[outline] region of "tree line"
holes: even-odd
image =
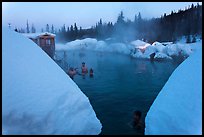
[[[66,27],[65,23],[60,29],[56,30],[52,24],[51,27],[46,23],[45,31],[42,27],[41,32],[50,32],[56,34],[56,41],[67,42],[72,41],[77,39],[90,38],[95,38],[99,40],[104,40],[108,38],[111,38],[119,42],[129,42],[136,39],[140,39],[145,41],[151,43],[155,41],[160,41],[162,42],[167,41],[171,41],[176,42],[181,36],[186,36],[186,42],[191,42],[191,35],[195,41],[195,35],[202,35],[202,5],[196,4],[196,6],[192,4],[187,8],[183,10],[178,10],[177,12],[173,11],[169,14],[164,13],[161,17],[157,18],[146,19],[142,18],[141,13],[136,14],[134,20],[132,21],[128,19],[126,21],[122,10],[119,14],[116,23],[108,22],[109,23],[103,22],[101,18],[96,24],[88,29],[83,29],[75,23],[73,25]],[[25,33],[35,33],[35,28],[33,23],[30,30],[28,22],[27,20],[26,31],[22,29],[16,31]]]

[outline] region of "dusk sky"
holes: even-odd
[[[101,17],[104,22],[112,21],[114,23],[117,19],[118,14],[122,11],[124,12],[125,19],[133,20],[135,15],[141,12],[142,18],[148,19],[154,17],[159,17],[165,13],[170,14],[172,10],[176,11],[180,9],[184,9],[193,3],[195,6],[198,2],[2,2],[2,26],[8,26],[8,23],[11,23],[12,27],[22,28],[26,28],[26,20],[28,19],[30,26],[33,23],[39,32],[43,27],[45,30],[45,25],[48,24],[51,26],[53,24],[55,28],[59,28],[65,23],[66,27],[71,25],[75,23],[83,28],[88,28],[94,25],[98,22]],[[200,6],[203,2],[199,2]]]

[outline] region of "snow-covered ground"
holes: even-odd
[[[44,51],[29,39],[20,34],[5,28],[3,28],[2,36],[3,40],[2,49],[2,134],[100,134],[102,126],[95,113],[88,99],[79,88],[66,74]]]
[[[155,53],[156,53],[155,58],[158,59],[172,59],[172,56],[177,56],[179,55],[188,56],[192,53],[193,49],[191,45],[193,44],[188,44],[182,42],[184,41],[174,44],[171,42],[167,42],[163,44],[159,42],[154,42],[152,45],[143,41],[139,40],[137,40],[133,41],[128,44],[122,43],[116,43],[108,44],[104,41],[98,41],[95,39],[91,38],[87,38],[85,39],[72,41],[67,43],[68,44],[62,44],[56,43],[56,49],[57,51],[62,50],[90,50],[104,52],[113,52],[131,55],[132,57],[139,58],[145,58],[149,59],[150,58],[150,54]]]
[[[195,52],[181,64],[176,69],[172,74],[169,79],[156,98],[150,109],[147,114],[145,120],[145,126],[146,124],[145,133],[146,135],[165,134],[171,135],[174,134],[185,135],[198,134],[202,135],[202,41],[198,41],[200,42],[194,43],[189,45],[192,49]],[[182,45],[185,46],[187,45]]]

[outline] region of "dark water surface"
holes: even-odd
[[[65,57],[62,52],[57,51],[57,55],[63,57],[70,66],[74,67],[78,67],[81,72],[81,62],[85,62],[88,69],[93,68],[94,72],[94,77],[90,78],[87,74],[84,78],[80,75],[75,75],[74,80],[79,87],[89,99],[95,111],[98,118],[101,122],[103,127],[101,134],[144,134],[144,130],[136,130],[131,127],[131,122],[133,119],[133,112],[136,110],[140,110],[142,113],[142,120],[143,124],[146,115],[151,105],[158,94],[174,70],[179,64],[172,61],[165,61],[155,62],[151,63],[151,61],[132,58],[130,56],[113,53],[107,53],[88,51],[82,51],[76,50],[67,52]],[[57,63],[64,69],[68,69],[64,65],[63,61]]]

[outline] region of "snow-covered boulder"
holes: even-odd
[[[60,44],[56,44],[56,50],[72,50],[85,49],[94,50],[95,48],[96,43],[97,45],[97,40],[92,38],[84,38],[86,39],[79,40],[79,39],[69,42],[64,45]]]
[[[121,53],[126,54],[130,54],[130,46],[127,45],[123,43],[116,43],[106,44],[106,42],[104,41],[98,41],[95,39],[90,38],[86,38],[86,39],[71,41],[73,42],[69,42],[65,45],[60,44],[56,44],[56,50],[90,50],[94,51],[109,52]]]
[[[145,46],[147,43],[141,40],[136,40],[129,43],[135,46],[133,47],[138,47]]]
[[[183,44],[177,43],[177,48],[179,52],[183,55],[188,55],[189,56],[192,52],[192,48],[191,50],[190,44]]]
[[[130,54],[130,51],[128,47],[126,47],[128,46],[123,43],[112,43],[114,44],[107,45],[109,49],[109,51],[113,52],[126,54]]]
[[[166,54],[166,48],[162,43],[158,42],[155,42],[151,45],[154,46],[156,48],[157,52],[163,53]]]
[[[171,59],[173,58],[163,53],[157,52],[156,53],[154,58],[157,59]]]
[[[106,42],[102,41],[98,41],[96,47],[94,49],[97,51],[102,51],[107,50],[107,46]]]
[[[145,121],[145,134],[148,135],[162,134],[171,135],[179,134],[180,135],[202,134],[202,42],[198,44],[200,45],[196,45],[195,52],[188,58],[182,63],[176,69],[172,74],[169,79],[156,98],[146,116]]]
[[[168,56],[176,56],[180,55],[185,56],[189,56],[192,52],[191,44],[187,44],[181,43],[183,44],[179,43],[175,43],[177,44],[170,44],[167,46],[166,47],[166,52]]]
[[[178,49],[177,44],[171,44],[166,47],[168,49],[166,51],[168,56],[173,56],[174,55],[178,56]]]
[[[144,54],[140,51],[142,50],[136,49],[135,50],[131,55],[132,57],[137,58],[146,58],[146,56],[144,56]]]
[[[2,126],[3,134],[100,134],[102,126],[95,113],[88,99],[79,88],[66,74],[42,49],[29,39],[16,32],[3,28],[2,36],[3,40],[2,49]]]
[[[146,47],[144,54],[145,57],[146,55],[146,58],[150,58],[150,56],[152,53],[156,53],[157,51],[155,46],[150,45]]]

